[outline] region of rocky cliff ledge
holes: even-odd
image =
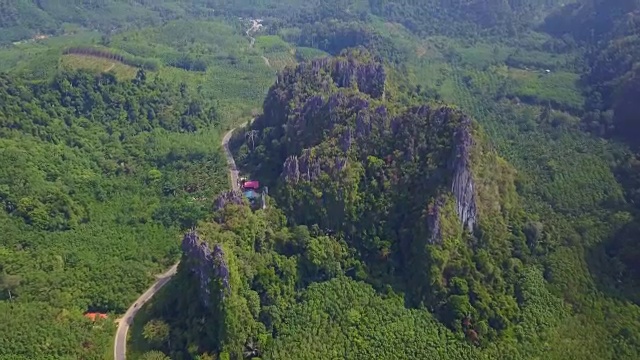
[[[187,266],[189,271],[197,276],[200,286],[200,292],[201,300],[205,306],[209,306],[211,297],[212,282],[218,282],[220,286],[220,293],[221,297],[225,297],[225,291],[230,290],[229,279],[229,270],[225,260],[224,253],[220,245],[216,244],[212,251],[207,243],[201,240],[196,232],[192,231],[185,234],[182,243],[182,249],[188,260]]]

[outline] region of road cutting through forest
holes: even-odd
[[[133,323],[135,316],[141,307],[147,302],[176,274],[179,261],[164,273],[158,276],[156,282],[139,297],[128,309],[122,318],[118,320],[118,327],[115,338],[114,345],[114,360],[126,360],[126,354],[127,336],[130,327]],[[226,157],[232,188],[237,191],[239,188],[238,181],[238,171],[232,154],[229,147],[229,142],[233,133],[236,128],[233,128],[226,133],[223,138],[221,143]]]

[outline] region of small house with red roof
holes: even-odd
[[[254,180],[250,180],[249,181],[245,181],[242,185],[245,190],[250,190],[248,189],[254,190],[258,190],[259,188],[259,181]]]
[[[101,313],[88,313],[84,314],[85,317],[93,321],[94,321],[97,319],[105,319],[108,317],[107,314]]]

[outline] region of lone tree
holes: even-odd
[[[247,132],[245,136],[248,140],[249,141],[251,141],[252,145],[252,150],[256,149],[255,148],[255,140],[258,135],[258,132],[255,130],[251,130]]]
[[[143,69],[145,68],[140,68],[137,72],[134,82],[134,83],[139,84],[143,84],[145,83],[147,78],[146,73],[147,72]]]
[[[3,271],[0,274],[0,291],[6,291],[8,295],[10,301],[13,300],[13,295],[12,291],[14,291],[16,287],[20,284],[21,278],[17,275],[10,275]]]
[[[156,346],[160,346],[164,344],[164,342],[168,340],[169,336],[170,329],[168,324],[162,320],[154,319],[146,323],[143,329],[143,337],[151,344]]]
[[[147,352],[140,358],[143,360],[172,360],[162,352],[154,350],[152,351]]]

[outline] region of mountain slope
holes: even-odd
[[[109,32],[125,27],[136,27],[159,24],[164,21],[179,18],[207,18],[215,15],[267,17],[278,27],[285,24],[312,24],[332,19],[345,22],[369,21],[372,16],[377,16],[391,22],[401,23],[416,34],[475,35],[479,32],[496,34],[515,33],[529,28],[541,20],[543,15],[559,4],[560,0],[531,0],[509,1],[500,0],[445,2],[434,0],[423,1],[419,4],[410,1],[358,0],[302,1],[298,0],[278,1],[273,0],[256,2],[244,0],[231,2],[222,0],[190,0],[178,2],[169,0],[152,1],[134,0],[123,1],[113,0],[89,1],[77,0],[63,1],[21,0],[14,1],[0,0],[0,44],[28,38],[38,33],[59,34],[64,32],[64,25],[72,25]]]

